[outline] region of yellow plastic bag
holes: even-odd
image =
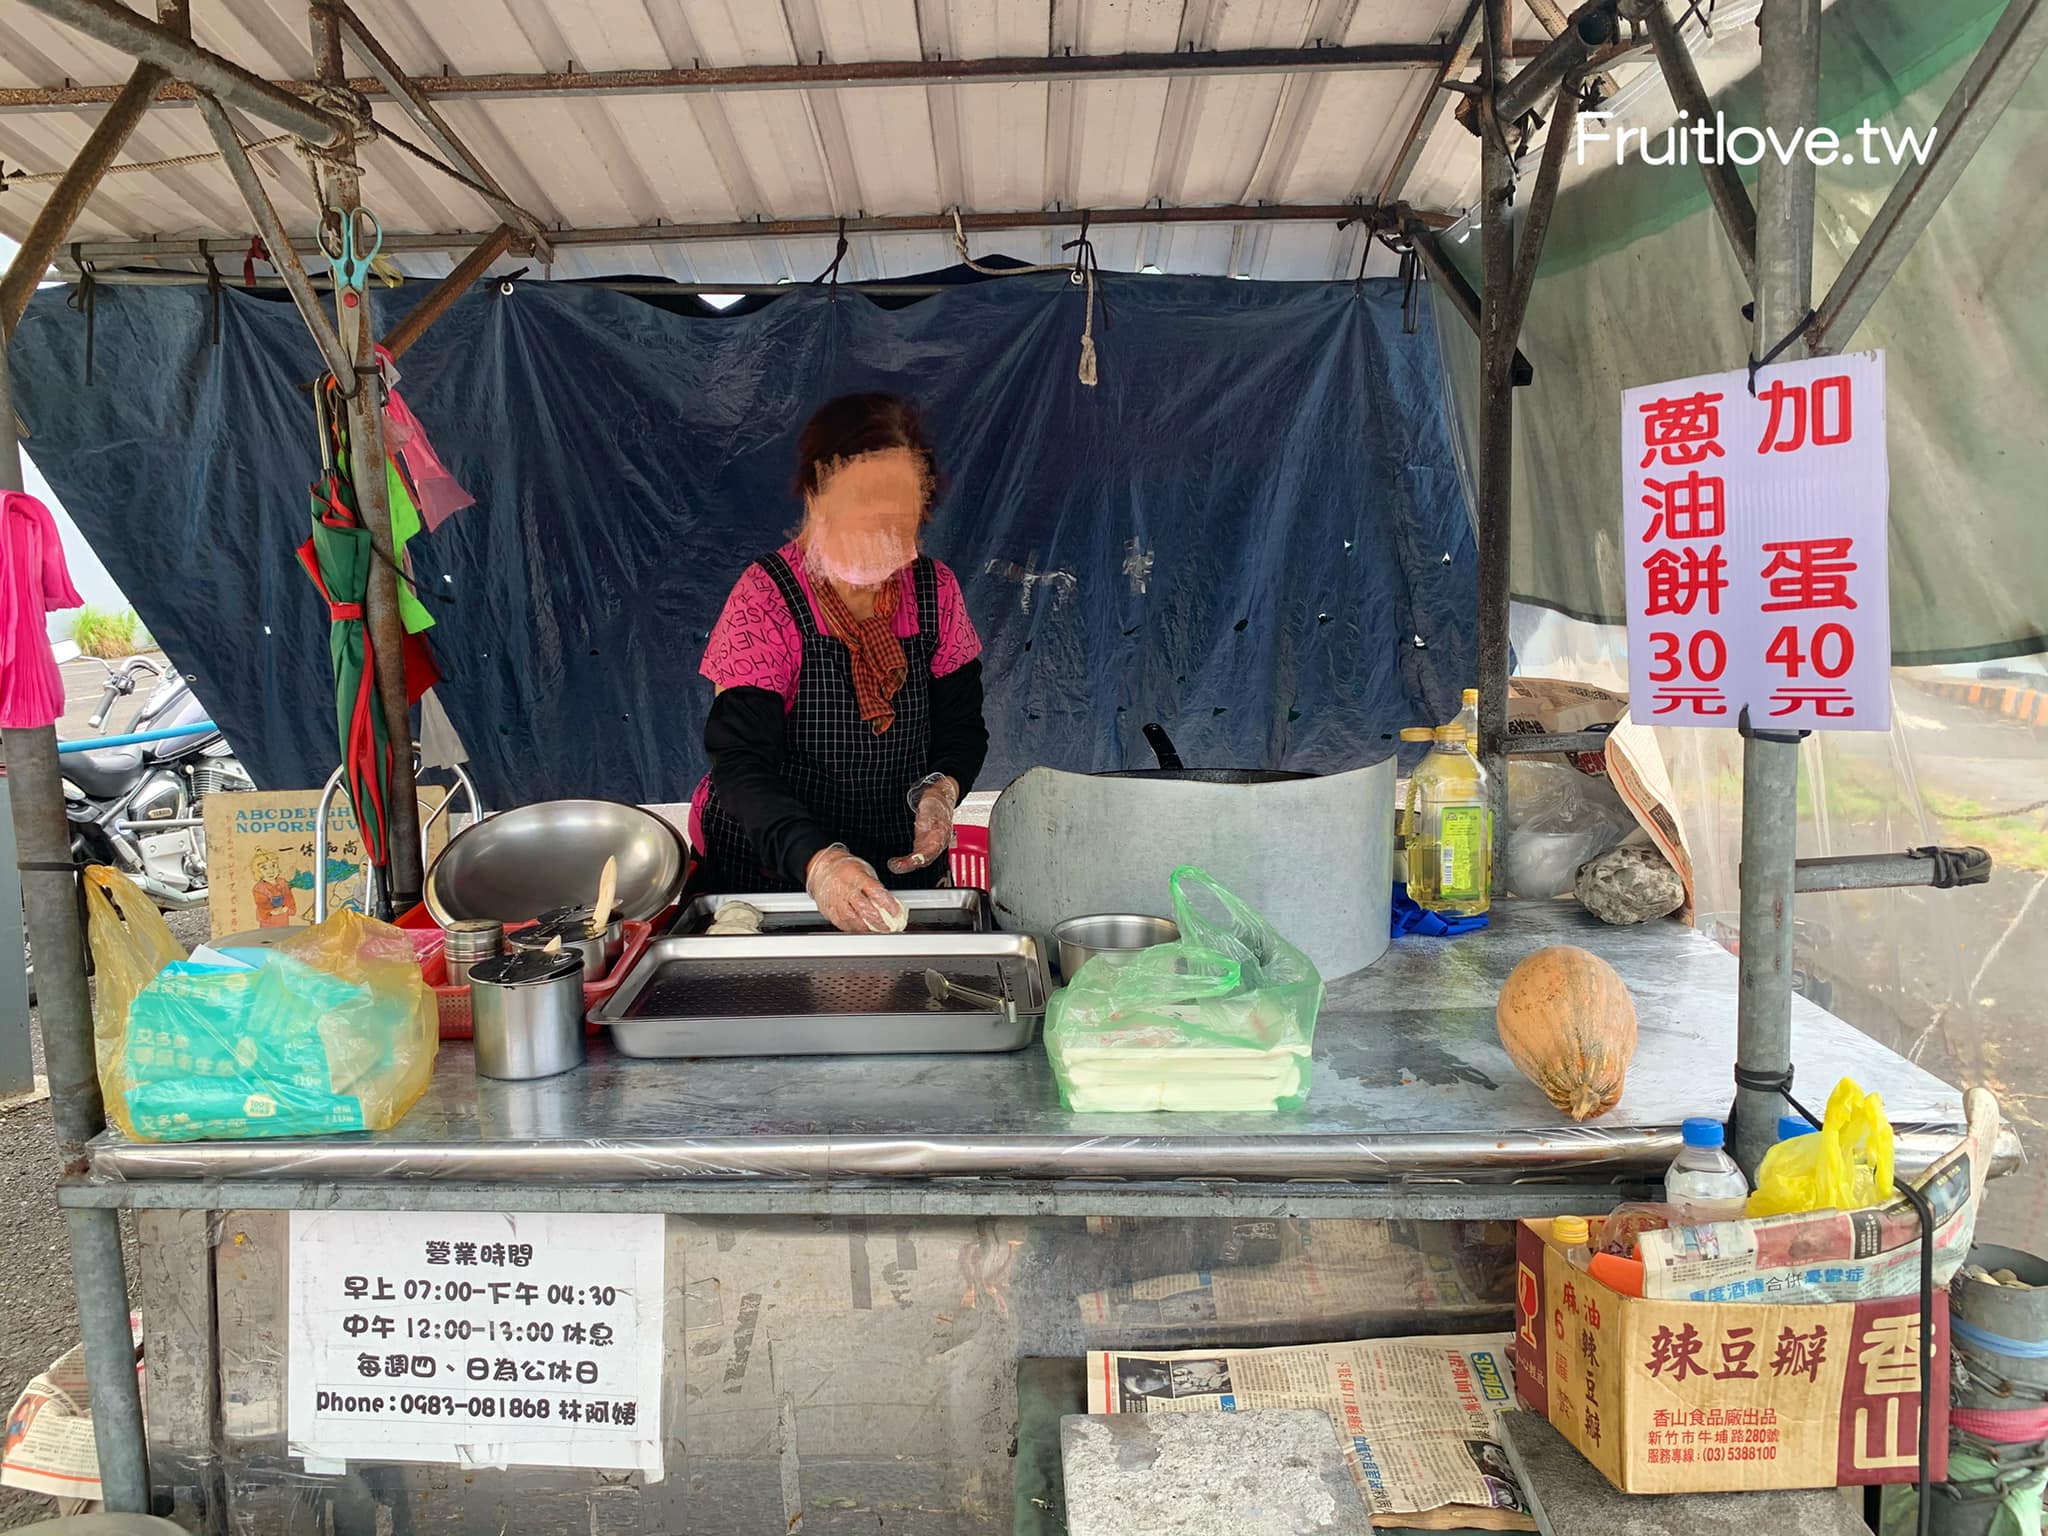
[[[187,961],[147,898],[112,870],[89,874],[89,925],[102,983],[94,1027],[100,1076],[109,1116],[130,1136],[154,1140],[231,1139],[385,1129],[401,1118],[425,1091],[438,1050],[438,1013],[406,933],[348,910],[243,964],[197,964]]]
[[[1844,1077],[1831,1094],[1820,1131],[1777,1143],[1768,1150],[1758,1170],[1757,1188],[1748,1201],[1747,1215],[1757,1217],[1825,1210],[1851,1210],[1884,1204],[1894,1199],[1894,1135],[1878,1093],[1867,1093],[1854,1081]]]
[[[122,1059],[126,1047],[128,1016],[134,999],[169,964],[185,961],[188,955],[170,931],[153,900],[117,870],[106,866],[88,866],[82,873],[87,911],[87,934],[95,969],[93,1010],[96,1066],[108,1115],[123,1131],[132,1134],[126,1103]]]

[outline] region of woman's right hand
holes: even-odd
[[[881,882],[872,866],[837,844],[815,855],[806,871],[806,892],[836,929],[851,934],[879,934],[901,931],[900,918],[903,910]]]

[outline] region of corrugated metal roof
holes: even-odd
[[[446,120],[521,205],[549,226],[577,229],[869,215],[1348,202],[1376,197],[1433,82],[1427,67],[1317,72],[671,92],[436,97]],[[409,74],[462,76],[944,59],[1026,58],[1389,44],[1443,45],[1468,12],[1463,0],[363,0],[356,11]],[[1324,280],[1356,271],[1363,235],[1329,222],[1120,225],[1095,237],[1105,266]],[[217,159],[107,178],[73,231],[75,241],[222,238],[233,255],[247,245],[251,222]],[[829,237],[559,246],[553,275],[662,274],[682,281],[756,283],[815,277],[834,253]],[[481,234],[499,221],[477,194],[383,140],[364,149],[364,197],[390,235]],[[195,0],[194,40],[269,79],[306,80],[314,71],[306,8],[293,0]],[[0,88],[118,83],[130,61],[14,0],[0,2]],[[60,172],[92,129],[98,107],[0,111],[0,156],[9,171]],[[1447,113],[1423,148],[1403,195],[1419,208],[1459,211],[1474,193],[1478,142]],[[854,280],[934,270],[955,260],[949,234],[854,234],[840,276]],[[126,145],[125,162],[209,155],[212,146],[198,111],[166,102],[150,112]],[[310,175],[289,145],[262,151],[274,197],[289,227],[311,233],[316,211]],[[975,234],[973,252],[1055,261],[1071,226]],[[15,182],[0,197],[0,233],[26,231],[48,187]],[[375,99],[375,119],[418,143],[421,134],[395,102]],[[414,273],[445,271],[455,253],[409,252],[401,264]],[[1518,6],[1522,36],[1541,41],[1542,27]],[[274,135],[245,119],[247,137]]]

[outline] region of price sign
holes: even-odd
[[[1754,728],[1779,730],[1885,730],[1890,720],[1887,524],[1888,499],[1883,354],[1871,351],[1760,368],[1753,397],[1743,370],[1625,391],[1622,436],[1631,710],[1635,720],[1659,725],[1735,726],[1745,706]]]
[[[292,1450],[313,1464],[366,1460],[631,1469],[662,1476],[660,1405],[663,1356],[664,1221],[659,1215],[623,1216],[293,1211],[290,1223],[288,1432]]]

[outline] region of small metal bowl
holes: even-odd
[[[1053,931],[1063,981],[1070,982],[1086,962],[1101,954],[1126,955],[1179,940],[1178,926],[1168,919],[1134,914],[1105,914],[1074,917],[1059,923]]]

